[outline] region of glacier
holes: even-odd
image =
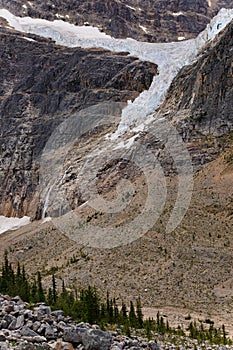
[[[221,9],[218,13],[207,26],[205,30],[194,39],[168,43],[154,43],[140,42],[130,38],[124,39],[115,39],[99,30],[99,28],[88,26],[78,26],[59,20],[50,21],[43,19],[36,19],[29,17],[17,17],[5,9],[0,9],[0,16],[6,19],[11,27],[23,33],[27,33],[36,34],[54,40],[57,44],[69,47],[96,48],[103,48],[115,52],[129,52],[129,55],[135,56],[144,61],[149,61],[158,65],[158,75],[155,76],[149,90],[142,92],[133,102],[128,100],[128,104],[122,112],[122,117],[117,130],[110,138],[115,139],[125,132],[131,130],[147,120],[150,120],[151,115],[155,112],[163,101],[167,91],[172,81],[182,67],[192,62],[207,42],[213,40],[218,33],[233,19],[233,9]]]

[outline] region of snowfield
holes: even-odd
[[[3,216],[0,216],[0,234],[9,230],[15,230],[30,223],[30,218],[26,216],[22,218],[7,218]]]

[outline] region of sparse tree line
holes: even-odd
[[[169,334],[180,336],[188,335],[191,338],[198,339],[199,342],[208,340],[210,343],[219,344],[231,344],[232,342],[227,337],[224,325],[219,329],[215,328],[212,321],[209,322],[209,328],[204,327],[202,322],[198,327],[195,321],[190,323],[186,333],[179,325],[176,329],[169,326],[169,321],[165,321],[158,311],[155,319],[148,319],[144,320],[142,310],[141,301],[139,297],[134,304],[131,300],[128,310],[124,301],[122,301],[120,308],[114,297],[111,299],[108,292],[106,298],[103,302],[100,297],[95,287],[89,287],[78,292],[77,290],[72,291],[68,290],[63,281],[61,290],[58,292],[55,276],[52,274],[51,288],[45,289],[42,285],[41,273],[37,272],[36,278],[31,282],[28,277],[24,267],[19,262],[16,269],[13,268],[11,263],[9,263],[7,253],[5,253],[0,279],[0,293],[12,296],[20,296],[22,300],[30,303],[43,302],[47,303],[52,309],[62,309],[67,317],[69,316],[78,321],[87,322],[91,324],[98,324],[104,329],[108,325],[117,325],[122,328],[122,332],[129,336],[132,329],[142,329],[150,340],[156,332],[162,335]]]

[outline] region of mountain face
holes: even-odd
[[[142,62],[135,58],[128,57],[124,54],[114,54],[102,50],[66,49],[55,46],[52,42],[36,38],[40,41],[17,35],[13,32],[1,31],[0,36],[0,84],[1,88],[0,115],[1,128],[0,133],[0,154],[1,158],[0,177],[0,212],[7,216],[23,216],[26,212],[35,217],[41,217],[36,189],[38,184],[38,163],[43,147],[56,126],[72,113],[86,107],[105,101],[126,102],[130,99],[134,99],[143,90],[148,89],[157,70],[156,65],[148,62]]]
[[[209,44],[192,65],[186,66],[182,69],[172,83],[167,95],[166,100],[161,108],[162,113],[169,113],[169,116],[180,126],[183,131],[183,136],[186,141],[208,135],[222,135],[230,132],[233,128],[233,80],[232,69],[233,53],[232,49],[233,45],[233,23],[231,23],[224,32],[218,35],[213,43]]]
[[[106,289],[127,301],[140,295],[147,306],[171,305],[187,308],[187,315],[191,308],[209,313],[232,312],[232,227],[233,223],[232,186],[232,127],[232,103],[233,99],[232,82],[232,54],[233,22],[212,41],[207,44],[192,63],[180,70],[171,85],[164,102],[153,114],[145,129],[135,128],[126,132],[119,141],[123,150],[123,157],[110,159],[119,144],[113,142],[110,148],[105,147],[107,134],[116,130],[119,119],[113,120],[103,128],[94,128],[70,149],[64,162],[63,176],[59,185],[66,195],[72,210],[79,208],[87,223],[93,224],[94,228],[101,224],[105,227],[110,224],[124,233],[124,223],[131,221],[140,213],[147,196],[145,176],[129,162],[137,156],[137,149],[131,146],[134,141],[140,143],[157,156],[166,176],[167,190],[167,202],[163,214],[146,235],[128,245],[109,250],[85,247],[79,242],[73,242],[53,223],[35,221],[16,232],[0,235],[0,257],[10,247],[9,259],[15,264],[23,260],[34,276],[39,269],[43,272],[44,283],[50,284],[50,275],[56,271],[59,278],[69,286],[95,284],[104,294]],[[160,74],[157,64],[142,61],[123,52],[117,54],[101,49],[67,48],[55,45],[53,41],[30,34],[21,33],[8,28],[6,21],[2,20],[0,36],[0,160],[0,213],[9,216],[29,215],[34,219],[41,218],[47,195],[40,198],[38,186],[41,155],[47,141],[57,126],[85,108],[94,106],[101,102],[120,102],[124,107],[127,100],[133,100],[143,91],[149,88],[154,77]],[[141,1],[124,3],[119,1],[103,2],[36,2],[2,1],[1,5],[17,14],[53,19],[66,15],[65,20],[80,24],[85,21],[99,26],[112,35],[118,37],[130,36],[142,40],[155,41],[177,40],[178,36],[190,37],[196,35],[220,6],[230,6],[231,1]],[[165,143],[150,133],[158,116],[175,125],[190,152],[195,169],[194,190],[189,209],[182,223],[170,234],[166,234],[166,225],[176,199],[178,178]],[[97,176],[99,193],[110,199],[114,198],[117,181],[121,179],[132,181],[136,188],[131,207],[123,210],[118,214],[97,212],[87,207],[77,191],[79,165],[93,149],[93,165],[97,168],[98,150],[109,160],[99,169]],[[146,34],[139,24],[147,27],[151,22],[150,33]],[[88,187],[88,174],[84,173],[84,184]],[[50,170],[57,175],[55,167]],[[122,113],[119,107],[117,118]]]
[[[180,1],[158,0],[128,0],[124,1],[114,0],[108,0],[104,1],[100,0],[88,1],[77,0],[68,2],[64,0],[50,1],[31,1],[26,2],[21,0],[0,0],[0,7],[8,9],[16,15],[43,18],[50,20],[61,19],[77,25],[88,25],[97,26],[107,33],[114,37],[121,38],[125,38],[130,37],[141,41],[158,42],[176,41],[183,38],[189,38],[196,37],[206,26],[214,15],[222,8],[231,8],[232,4],[232,0],[187,0]]]

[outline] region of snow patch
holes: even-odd
[[[183,15],[185,14],[181,11],[177,12],[173,12],[172,15],[176,17]]]
[[[150,44],[151,49],[154,47],[153,53],[145,43],[141,43],[141,47],[144,51],[144,59],[152,61],[158,65],[159,74],[154,78],[149,90],[143,92],[132,102],[130,101],[127,106],[122,112],[122,117],[117,131],[110,138],[115,139],[130,129],[142,123],[153,115],[163,101],[173,79],[182,67],[191,63],[207,42],[213,40],[216,36],[233,18],[233,9],[221,9],[217,15],[212,20],[203,32],[199,34],[197,38],[183,41],[186,37],[178,37],[179,42],[175,43],[159,44]]]
[[[144,26],[143,25],[139,25],[140,28],[146,33],[148,33],[148,29]]]
[[[33,39],[28,37],[23,36],[22,38],[28,41],[33,42],[37,42]]]
[[[184,36],[179,36],[178,39],[178,41],[182,41],[186,39],[185,38]]]
[[[52,218],[51,217],[47,217],[43,219],[41,224],[45,224],[44,223],[52,221]]]
[[[133,136],[125,141],[122,141],[117,144],[114,148],[114,150],[125,148],[123,149],[127,149],[131,148],[131,147],[133,144],[135,140],[139,135],[140,134],[137,134]]]
[[[55,15],[59,20],[59,18],[63,18],[66,17],[57,13]]]
[[[28,8],[26,4],[24,4],[21,6],[25,9],[27,9]]]
[[[25,216],[22,218],[9,218],[2,216],[0,216],[0,234],[10,230],[15,230],[30,223],[30,217],[26,216]]]
[[[210,7],[212,7],[212,1],[211,0],[207,0],[209,8]]]
[[[79,208],[81,208],[87,205],[88,203],[88,201],[85,202],[78,207]]]
[[[131,9],[135,11],[136,11],[136,8],[133,7],[129,5],[125,5],[126,7]]]

